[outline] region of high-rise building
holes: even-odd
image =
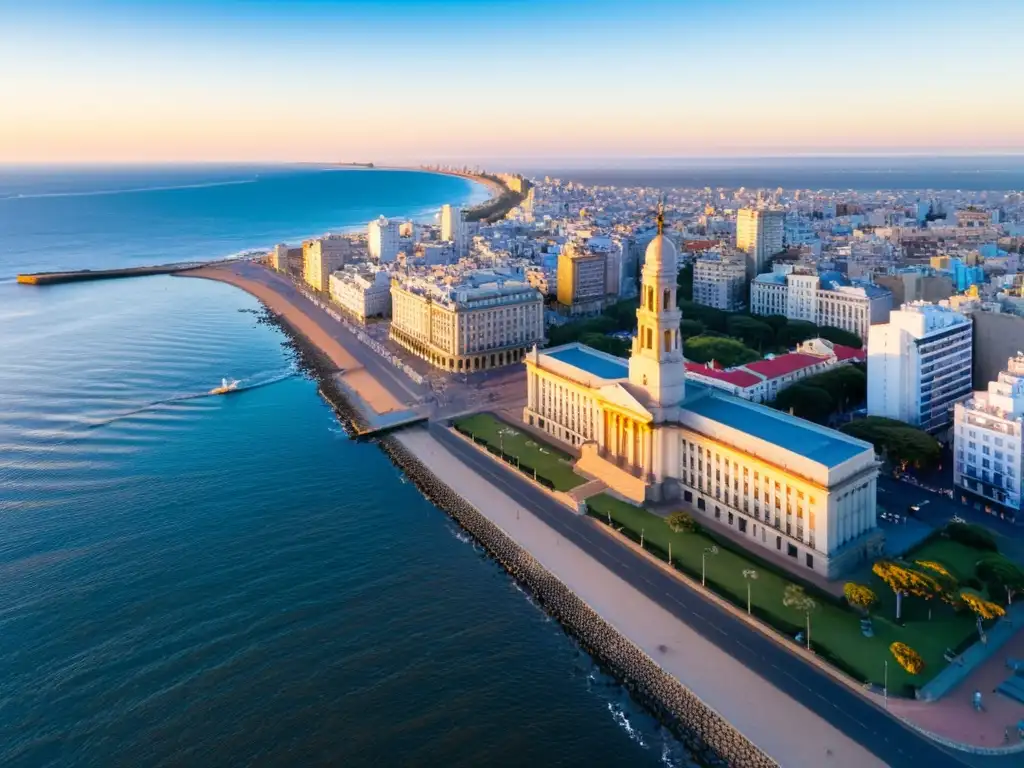
[[[456,258],[460,258],[468,254],[468,232],[465,211],[459,207],[446,204],[442,207],[441,216],[441,239],[452,242],[455,248]]]
[[[544,338],[543,301],[541,294],[531,286],[519,282],[489,283],[479,285],[441,286],[433,283],[412,280],[391,286],[392,307],[391,340],[440,369],[457,372],[467,372],[488,369],[522,361],[527,351]]]
[[[785,212],[780,209],[757,208],[743,208],[737,214],[737,248],[747,254],[747,273],[750,278],[763,272],[770,259],[784,249],[784,236]]]
[[[693,302],[728,311],[740,311],[746,306],[746,265],[744,261],[713,253],[700,258],[694,263],[693,282]]]
[[[383,216],[368,223],[368,250],[370,257],[381,263],[390,263],[396,261],[399,251],[399,222],[390,220]]]
[[[1024,354],[1019,352],[984,392],[975,392],[972,398],[954,406],[954,447],[955,453],[954,484],[966,492],[964,500],[979,498],[982,502],[998,504],[998,511],[1009,510],[1014,514],[1020,511],[1024,483]]]
[[[973,397],[955,407],[955,420],[954,442],[956,461],[954,469],[954,483],[972,496],[1014,511],[1020,511],[1024,473],[1024,441],[1021,436],[1024,423],[1024,353],[1019,353],[1008,361],[1006,370],[1001,372],[996,381],[989,383],[987,392],[975,392]]]
[[[569,310],[569,314],[583,314],[599,312],[605,308],[608,298],[608,276],[607,253],[591,251],[582,246],[571,243],[564,246],[558,257],[557,286],[558,302]]]
[[[329,287],[329,277],[331,273],[343,266],[352,247],[351,241],[343,235],[326,235],[320,238],[304,241],[302,247],[302,268],[304,281],[314,289],[318,291],[327,291]]]
[[[950,424],[954,405],[970,396],[972,364],[972,326],[970,318],[947,307],[921,302],[903,304],[899,310],[892,312],[888,323],[871,326],[868,339],[868,414],[903,421],[929,431],[937,431]]]

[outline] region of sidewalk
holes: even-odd
[[[396,438],[428,464],[432,472],[530,552],[542,564],[604,618],[751,740],[783,765],[863,768],[885,765],[869,751],[730,656],[562,536],[479,475],[471,471],[424,430],[410,430]],[[799,738],[793,738],[794,724],[799,724]]]

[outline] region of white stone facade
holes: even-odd
[[[368,250],[370,257],[383,264],[394,262],[397,258],[400,248],[399,222],[390,220],[383,216],[368,223]]]
[[[693,302],[727,311],[740,311],[746,306],[746,264],[740,260],[725,258],[712,258],[704,257],[694,262],[693,285]]]
[[[362,273],[343,271],[332,274],[330,278],[330,294],[333,301],[355,318],[364,323],[371,317],[384,317],[389,314],[391,301],[390,284],[390,275],[383,270]]]

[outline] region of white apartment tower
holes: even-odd
[[[972,398],[955,406],[954,448],[955,452],[954,483],[969,494],[1018,513],[1021,509],[1022,489],[1024,482],[1024,440],[1021,435],[1024,424],[1024,353],[1019,353],[1008,361],[1007,369],[999,374],[996,381],[989,383],[987,392],[976,392]]]
[[[715,255],[698,259],[694,265],[693,288],[693,302],[727,311],[740,311],[746,306],[746,264],[740,260],[727,258]]]
[[[770,258],[783,250],[785,217],[785,212],[780,209],[756,208],[744,208],[739,211],[737,217],[737,248],[747,253],[748,273],[749,278],[763,271]]]
[[[371,257],[381,263],[390,263],[396,261],[399,251],[399,222],[390,220],[382,216],[368,224],[368,252]]]
[[[972,322],[969,317],[947,307],[914,301],[891,313],[889,323],[871,326],[868,341],[868,414],[903,421],[929,431],[936,431],[951,423],[953,406],[970,396],[972,375]]]
[[[466,225],[465,212],[461,207],[446,204],[442,207],[441,216],[441,239],[453,243],[457,259],[468,254],[468,234]]]

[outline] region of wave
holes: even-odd
[[[181,185],[142,187],[138,188],[65,192],[14,194],[0,196],[0,201],[27,199],[50,198],[103,196],[163,191],[211,188],[215,187],[251,184],[257,182],[259,178],[255,178]]]

